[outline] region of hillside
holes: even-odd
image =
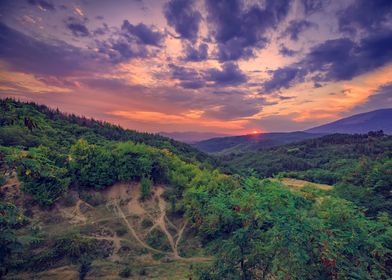
[[[190,144],[194,143],[208,139],[227,136],[227,135],[219,133],[203,132],[160,132],[157,134],[179,141]]]
[[[188,146],[159,136],[142,134],[95,121],[68,115],[40,106],[7,99],[1,101],[0,166],[0,278],[5,279],[277,279],[353,279],[390,279],[392,224],[387,214],[390,208],[388,200],[390,181],[390,137],[375,133],[364,136],[337,136],[304,144],[304,149],[314,156],[312,149],[334,151],[337,144],[349,147],[343,152],[357,152],[369,157],[369,165],[356,164],[353,159],[354,172],[345,186],[314,184],[289,178],[269,179],[261,180],[253,176],[243,176],[235,171],[231,176],[209,163],[215,161]],[[372,212],[362,209],[364,197],[373,205]],[[322,162],[329,159],[326,154],[316,159]],[[351,199],[345,191],[355,194],[357,199]],[[366,193],[353,192],[365,188]]]
[[[136,143],[143,143],[150,146],[162,149],[167,149],[175,154],[180,156],[188,161],[199,161],[208,162],[213,164],[214,160],[191,146],[157,134],[143,133],[122,128],[112,124],[70,114],[65,114],[57,110],[52,109],[45,106],[32,103],[23,103],[17,102],[11,99],[0,100],[0,109],[2,113],[0,117],[0,145],[31,147],[35,147],[43,144],[51,148],[61,150],[69,148],[77,139],[82,138],[86,139],[89,143],[96,143],[104,141],[132,141]]]
[[[248,135],[214,138],[198,142],[193,145],[195,147],[204,152],[209,153],[217,153],[224,154],[235,153],[239,153],[278,146],[307,139],[315,138],[320,136],[323,134],[317,134],[301,132],[290,132],[288,133],[272,133],[252,134]]]
[[[333,185],[338,183],[342,190],[347,191],[350,185],[358,186],[353,193],[344,193],[345,198],[356,202],[370,209],[372,213],[379,212],[371,202],[382,190],[383,195],[377,199],[384,201],[382,209],[392,213],[392,205],[389,200],[392,183],[392,137],[379,132],[373,132],[361,135],[334,134],[268,149],[263,149],[253,152],[224,155],[219,158],[232,173],[240,173],[244,175],[252,174],[262,178],[267,178],[273,176],[281,176],[307,180],[313,182]],[[355,192],[366,188],[366,192],[360,194]],[[377,176],[381,181],[377,181]]]
[[[392,108],[387,109],[382,109],[364,113],[355,115],[335,121],[335,122],[330,123],[306,130],[305,132],[314,133],[323,133],[327,134],[338,133],[345,133],[349,134],[362,133],[367,133],[370,131],[374,131],[383,130],[387,134],[392,134]]]
[[[269,148],[319,137],[328,134],[338,133],[355,134],[367,133],[370,131],[377,131],[382,130],[387,134],[392,134],[392,109],[382,109],[374,111],[356,115],[327,124],[303,131],[282,133],[265,133],[253,135],[232,136],[226,137],[219,137],[205,140],[192,144],[199,150],[207,153],[228,154],[233,153],[235,154],[249,152],[261,149]]]

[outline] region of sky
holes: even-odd
[[[392,106],[392,0],[386,0],[182,0],[68,0],[0,0],[0,97],[11,97],[24,101],[32,101],[68,112],[118,124],[127,128],[150,132],[173,131],[192,131],[228,134],[244,134],[252,132],[293,131],[302,130],[354,114]]]

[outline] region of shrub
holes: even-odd
[[[151,179],[147,178],[148,177],[143,177],[141,180],[141,199],[144,200],[150,197],[151,193],[152,183]]]
[[[130,266],[126,266],[124,269],[119,272],[119,276],[122,278],[129,278],[132,274],[132,270],[131,270]]]

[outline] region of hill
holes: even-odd
[[[335,121],[335,122],[330,123],[306,130],[304,132],[315,133],[323,133],[327,134],[338,133],[342,133],[353,134],[358,133],[360,134],[367,133],[370,131],[374,131],[383,130],[387,134],[392,134],[392,108],[387,109],[382,109],[364,113],[355,115]]]
[[[193,146],[202,151],[208,153],[219,153],[224,154],[235,153],[239,153],[278,146],[307,139],[316,138],[323,134],[310,133],[302,132],[293,132],[285,133],[273,133],[251,134],[247,135],[226,137],[214,138],[198,142],[193,145]]]
[[[68,148],[80,138],[84,138],[90,143],[98,143],[104,141],[132,141],[136,143],[142,143],[154,147],[168,150],[188,161],[198,161],[207,162],[214,164],[213,158],[188,145],[157,134],[143,133],[123,128],[109,123],[70,114],[66,114],[46,106],[32,103],[23,103],[15,101],[11,99],[0,100],[0,109],[2,113],[0,117],[0,145],[15,146],[19,146],[28,148],[43,145],[47,146],[52,149],[61,151]]]
[[[355,152],[371,156],[364,164],[354,164],[353,173],[346,187],[319,185],[286,178],[281,180],[259,179],[253,176],[242,176],[236,172],[232,175],[223,172],[210,162],[210,158],[188,146],[160,136],[143,134],[107,124],[75,116],[70,116],[43,106],[6,99],[1,101],[0,130],[0,279],[209,279],[213,280],[222,279],[330,279],[389,279],[391,258],[390,248],[392,225],[387,213],[390,199],[383,199],[390,194],[390,163],[387,158],[389,146],[383,142],[390,139],[379,132],[355,138],[339,137],[327,140],[325,145],[316,141],[305,146],[310,152],[318,146],[332,147],[329,152],[334,151],[336,142],[342,142]],[[364,197],[373,205],[372,213],[361,208]],[[320,164],[329,159],[327,154],[319,158]],[[358,195],[349,201],[347,191]],[[366,192],[354,192],[355,188]]]
[[[226,135],[217,133],[205,132],[160,132],[157,134],[179,141],[190,144],[198,142],[204,140],[219,137],[223,137],[228,135]]]
[[[192,145],[201,151],[208,153],[228,154],[233,153],[242,153],[268,148],[319,137],[327,134],[340,133],[346,134],[365,133],[382,130],[387,134],[392,134],[392,109],[382,109],[374,111],[356,115],[314,128],[303,131],[282,133],[265,133],[261,134],[223,137],[214,138],[201,141],[195,143]]]
[[[371,132],[363,135],[357,134],[353,135],[347,134],[334,134],[277,147],[239,154],[222,155],[220,159],[232,173],[240,173],[244,175],[252,174],[262,178],[267,178],[273,176],[281,176],[307,180],[312,182],[332,185],[337,184],[341,190],[345,192],[344,197],[357,203],[367,208],[374,214],[381,210],[376,208],[382,204],[381,209],[392,213],[392,205],[389,200],[392,183],[392,137],[379,132]],[[350,185],[354,185],[352,192],[348,192]],[[382,203],[372,201],[377,197]]]

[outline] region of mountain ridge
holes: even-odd
[[[381,109],[354,115],[329,123],[302,131],[288,132],[276,132],[257,134],[251,134],[247,135],[212,138],[194,143],[193,146],[202,151],[208,153],[217,153],[221,154],[240,153],[273,147],[319,137],[329,134],[339,133],[350,134],[365,134],[371,131],[377,131],[381,130],[386,134],[392,134],[392,108]]]

